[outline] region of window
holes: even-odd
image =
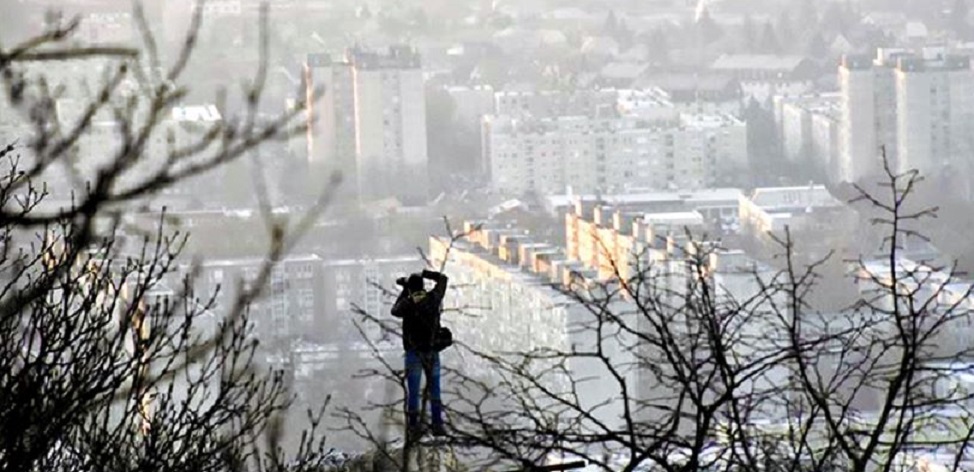
[[[305,308],[310,308],[314,306],[314,291],[310,288],[303,288],[299,290],[299,298],[298,303],[300,307]]]

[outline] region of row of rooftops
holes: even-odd
[[[504,268],[511,277],[524,283],[557,287],[566,287],[577,283],[587,284],[600,282],[598,268],[588,266],[582,261],[572,259],[562,246],[536,240],[526,232],[518,228],[498,225],[482,221],[466,221],[464,225],[464,239],[454,243],[454,249],[473,254],[499,268]],[[685,231],[704,228],[702,215],[696,211],[653,213],[626,212],[606,207],[596,207],[597,225],[614,229],[619,235],[632,237],[658,253],[655,257],[682,258],[696,250],[711,250],[708,263],[712,271],[725,273],[754,270],[757,263],[743,251],[723,249],[715,242],[691,242],[691,236]]]
[[[737,189],[721,189],[688,193],[663,193],[627,196],[569,196],[549,197],[548,210],[554,215],[568,211],[576,218],[592,223],[600,227],[613,229],[619,234],[635,237],[639,241],[651,243],[660,236],[674,235],[682,236],[688,229],[695,234],[703,234],[712,230],[721,229],[741,218],[763,215],[774,220],[788,220],[795,215],[823,211],[840,211],[848,208],[844,203],[833,196],[825,186],[811,184],[806,186],[758,188],[747,194]]]
[[[460,249],[473,252],[501,266],[508,266],[516,273],[532,277],[538,283],[555,287],[568,285],[572,277],[593,280],[597,277],[596,273],[585,268],[581,262],[569,260],[563,248],[544,242],[537,241],[520,228],[503,227],[482,221],[465,221],[464,226],[465,237],[461,242]]]

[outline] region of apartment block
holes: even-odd
[[[296,340],[317,341],[323,339],[330,328],[322,322],[321,314],[326,300],[321,289],[323,285],[323,266],[320,258],[313,255],[291,255],[277,262],[271,270],[263,295],[252,302],[248,311],[249,317],[254,326],[254,335],[270,346],[285,346]],[[195,282],[196,293],[201,297],[215,296],[214,314],[225,316],[233,307],[241,288],[251,289],[267,260],[260,258],[209,259],[201,265],[199,275]]]
[[[616,107],[617,91],[613,89],[601,89],[597,90],[577,90],[573,91],[551,90],[508,90],[498,91],[495,95],[495,115],[516,117],[551,118],[562,116],[591,116],[589,117],[612,115]]]
[[[305,118],[308,124],[306,138],[309,169],[315,181],[326,182],[330,174],[337,172],[341,173],[345,182],[339,190],[341,197],[357,197],[356,157],[355,138],[356,131],[354,82],[351,64],[344,58],[334,58],[329,54],[309,54],[304,65],[303,70],[307,84]],[[313,101],[315,89],[320,86],[322,94],[317,101]]]
[[[740,323],[739,328],[747,340],[767,339],[773,324],[771,306],[761,295],[772,278],[774,270],[754,260],[743,251],[723,248],[705,237],[707,228],[701,214],[695,211],[644,214],[596,205],[587,207],[580,200],[574,211],[566,216],[566,254],[568,259],[595,273],[595,278],[610,287],[617,282],[628,289],[621,291],[625,299],[631,292],[652,299],[655,310],[643,311],[637,307],[629,307],[635,318],[633,322],[639,332],[651,338],[663,319],[677,337],[700,335],[693,332],[680,333],[681,327],[695,326],[695,322],[680,319],[687,313],[679,309],[687,303],[685,297],[699,295],[688,288],[704,284],[711,288],[715,307],[719,312],[731,314],[724,322],[731,324]],[[669,366],[664,362],[652,369],[641,364],[667,358],[653,343],[643,343],[633,349],[639,360],[635,373],[640,400],[653,405],[640,412],[640,418],[650,421],[667,416],[667,407],[673,399],[672,383],[663,382],[658,375],[665,375]],[[787,373],[783,367],[772,369],[763,378],[740,385],[741,390],[766,391],[785,381]],[[775,345],[760,342],[744,342],[727,347],[741,360],[773,350]],[[748,316],[743,316],[734,307],[746,300],[761,300],[751,305]],[[761,410],[762,415],[780,414],[780,405],[772,403]],[[707,356],[701,349],[696,355]]]
[[[516,228],[497,228],[482,222],[466,222],[466,237],[460,241],[431,237],[429,254],[434,266],[445,264],[451,287],[444,302],[443,322],[453,330],[455,339],[477,352],[503,357],[511,353],[584,351],[596,349],[596,331],[587,328],[593,321],[592,313],[573,294],[568,287],[581,287],[594,282],[590,273],[566,261],[562,248],[534,240]],[[601,379],[575,384],[579,403],[606,425],[619,425],[622,415],[621,404],[607,400],[618,397],[620,388],[597,359],[577,357],[569,359],[565,373],[540,360],[530,366],[540,375],[536,380],[554,392],[565,392],[570,385],[568,375],[575,379]],[[460,359],[456,350],[449,350],[445,362],[463,362],[465,375],[489,380],[497,371],[478,356],[465,355]],[[603,340],[603,353],[624,370],[630,370],[631,354],[618,339]]]
[[[562,193],[569,187],[580,193],[614,193],[636,188],[663,190],[704,188],[714,186],[721,172],[745,167],[747,160],[746,127],[740,120],[726,115],[680,115],[678,121],[670,124],[653,123],[636,117],[602,119],[579,116],[538,119],[498,115],[485,118],[483,153],[490,172],[491,186],[497,192],[514,195],[531,193],[545,195]]]
[[[840,98],[839,94],[820,94],[811,96],[793,97],[776,97],[774,101],[776,120],[785,157],[794,164],[818,164],[831,162],[831,156],[827,155],[831,152],[830,133],[822,134],[822,130],[815,128],[828,122],[838,115]]]
[[[811,114],[811,150],[812,164],[818,168],[824,170],[827,179],[833,182],[837,181],[835,173],[838,166],[839,154],[839,135],[840,121],[839,109],[835,107],[819,113]]]
[[[319,54],[309,55],[304,66],[310,95],[316,84],[325,88],[321,103],[309,101],[305,115],[309,125],[308,142],[308,159],[313,171],[321,179],[335,171],[341,172],[354,187],[347,190],[365,202],[393,198],[412,204],[426,204],[429,183],[426,131],[425,91],[420,56],[414,49],[404,46],[393,46],[386,53],[357,48],[349,49],[341,59]]]
[[[355,325],[356,321],[366,328],[374,328],[372,323],[362,323],[361,311],[380,318],[389,317],[389,310],[400,288],[394,284],[397,278],[421,270],[423,262],[415,253],[400,256],[367,258],[327,259],[323,261],[323,302],[322,310],[318,315],[328,327],[325,342],[342,344],[346,343],[363,342],[362,335]],[[373,340],[383,338],[383,333],[373,330],[367,333]]]
[[[949,54],[944,48],[925,48],[920,50],[879,49],[874,59],[864,56],[845,56],[839,68],[840,97],[840,118],[838,152],[838,163],[835,173],[840,181],[852,182],[881,173],[880,153],[883,149],[897,172],[915,169],[928,176],[947,179],[951,174],[970,172],[970,152],[974,147],[974,79],[969,56]],[[964,180],[956,190],[968,196],[970,184]]]
[[[639,276],[652,264],[666,260],[668,251],[680,249],[688,239],[688,234],[702,236],[711,226],[700,211],[687,208],[682,209],[645,206],[626,206],[614,207],[601,202],[587,202],[577,197],[571,210],[565,214],[565,248],[568,259],[580,262],[584,268],[595,272],[599,280],[619,279],[624,281]]]

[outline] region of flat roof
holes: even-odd
[[[643,214],[642,217],[643,221],[648,223],[659,222],[664,222],[686,220],[690,219],[697,220],[701,220],[702,216],[698,211],[686,211],[684,212],[672,212],[650,213]]]
[[[733,201],[735,205],[737,201],[743,194],[742,189],[732,188],[716,188],[686,191],[663,192],[659,191],[639,192],[624,194],[599,195],[591,194],[569,194],[549,195],[544,197],[549,208],[573,205],[575,198],[580,198],[586,202],[593,202],[600,201],[610,205],[685,201],[692,202],[706,202]]]
[[[750,54],[726,54],[721,56],[712,64],[712,68],[718,70],[786,70],[790,71],[795,69],[805,61],[805,57],[797,55]]]

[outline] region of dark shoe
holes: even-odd
[[[407,427],[406,434],[407,441],[411,442],[415,442],[421,439],[425,432],[421,425],[416,425]]]
[[[447,432],[443,424],[433,424],[431,427],[431,434],[435,437],[442,437],[447,436]]]

